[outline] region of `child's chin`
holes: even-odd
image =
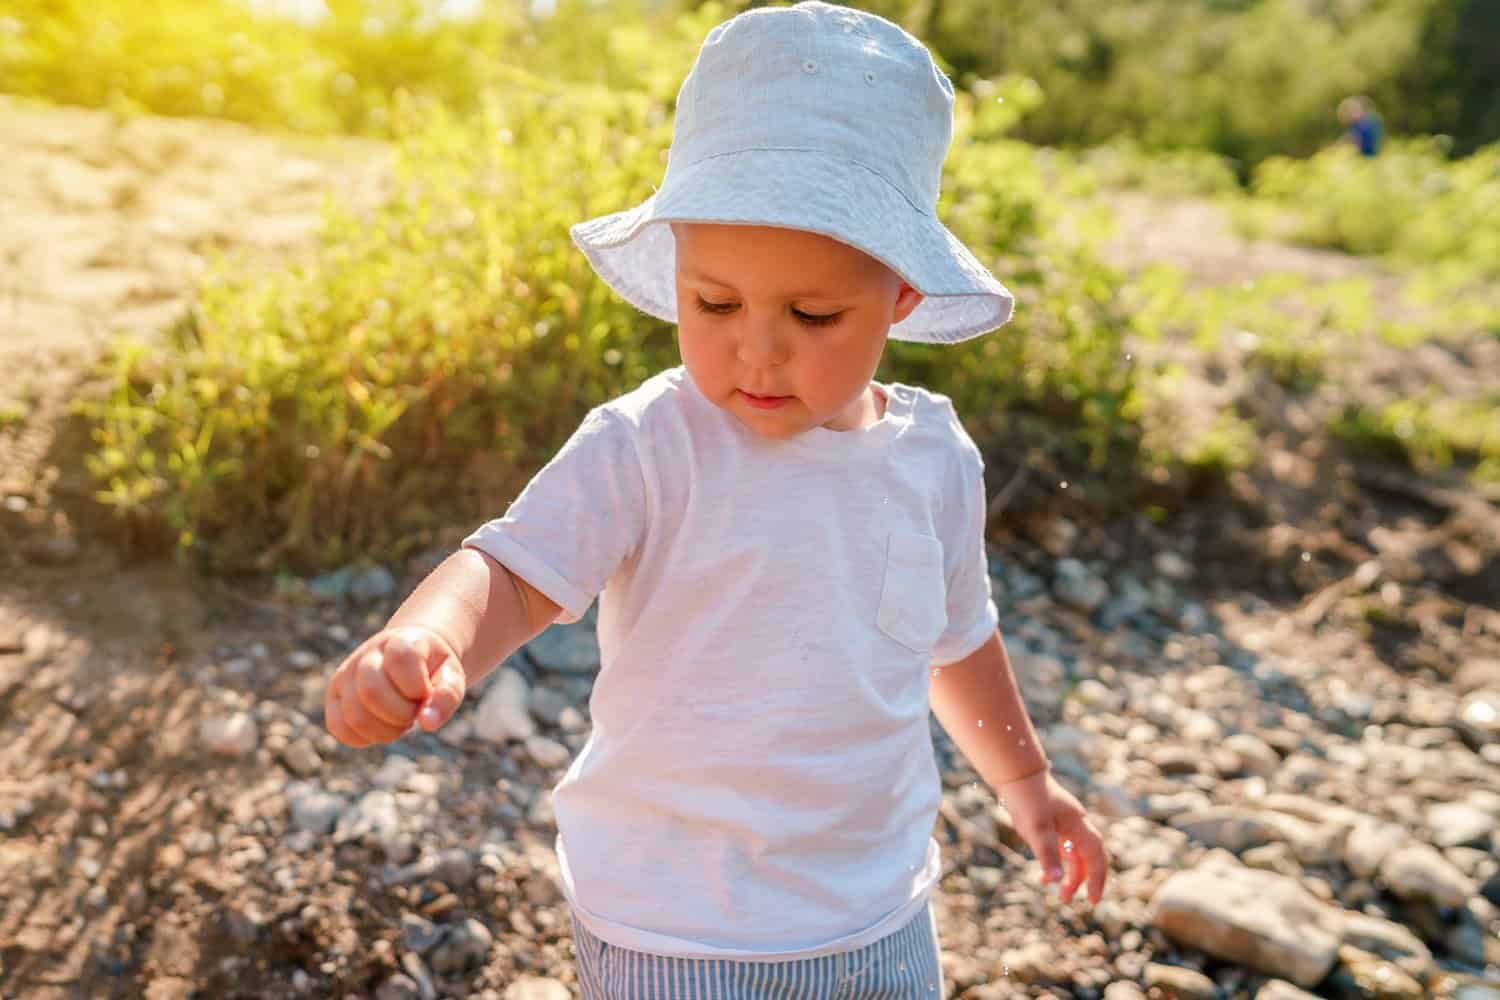
[[[771,440],[781,440],[795,436],[809,429],[800,422],[774,413],[765,413],[753,410],[742,409],[734,414],[743,425],[759,437]]]

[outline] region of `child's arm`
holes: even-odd
[[[499,517],[482,526],[420,584],[380,632],[358,648],[334,673],[324,703],[329,732],[348,745],[365,746],[397,740],[416,722],[431,732],[449,720],[463,698],[468,686],[558,618],[561,610],[580,617],[644,536],[647,491],[633,422],[606,406],[592,410],[569,440]]]
[[[463,667],[467,686],[476,683],[514,651],[544,631],[560,614],[559,606],[491,557],[467,547],[452,554],[420,583],[387,623],[387,630],[411,625],[432,631],[450,647]]]
[[[998,630],[968,657],[933,671],[930,693],[932,711],[984,780],[997,790],[1015,780],[1044,774],[1049,762],[1025,707]]]
[[[1002,795],[1012,819],[1042,866],[1044,884],[1061,878],[1064,860],[1070,870],[1061,895],[1066,902],[1086,879],[1090,901],[1099,902],[1110,865],[1099,833],[1076,798],[1052,778],[1046,755],[1027,713],[998,630],[975,651],[963,659],[934,670],[930,690],[931,709],[962,752],[998,795]]]
[[[360,645],[333,673],[324,699],[327,729],[341,742],[358,747],[390,742],[401,737],[417,721],[430,732],[445,724],[460,705],[469,686],[556,619],[560,607],[489,556],[472,549],[460,549],[431,572],[397,610],[384,629]]]

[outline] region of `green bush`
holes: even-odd
[[[1323,3],[1279,0],[1010,0],[1000,16],[988,0],[929,2],[874,0],[868,5],[900,20],[943,53],[959,73],[992,74],[1001,70],[1034,78],[1049,99],[1018,133],[1020,138],[1051,145],[1094,146],[1128,136],[1151,150],[1205,149],[1237,161],[1243,171],[1270,154],[1307,155],[1339,137],[1336,103],[1351,93],[1372,93],[1396,132],[1443,131],[1463,122],[1481,130],[1495,124],[1483,115],[1500,103],[1481,83],[1479,66],[1469,79],[1442,80],[1434,72],[1454,48],[1451,0],[1345,0]],[[1470,17],[1470,54],[1478,61],[1500,41],[1494,18]],[[1489,0],[1470,0],[1479,9]]]
[[[457,118],[432,101],[402,101],[393,124],[401,137],[400,188],[393,201],[367,218],[334,213],[310,263],[267,277],[245,278],[225,265],[204,284],[190,318],[170,333],[166,349],[120,348],[108,399],[88,407],[98,447],[90,460],[103,499],[142,535],[167,534],[192,554],[219,568],[310,570],[364,555],[395,557],[444,523],[494,513],[571,432],[586,409],[678,361],[671,327],[636,313],[599,282],[566,236],[569,223],[637,202],[659,178],[670,129],[665,101],[644,92],[550,83],[516,72],[475,117]],[[1040,221],[1049,211],[1030,147],[998,138],[1009,113],[964,97],[943,203],[944,216],[1008,279],[1022,301],[1017,320],[1001,333],[954,349],[894,345],[885,374],[950,392],[986,441],[1010,427],[1010,410],[1033,415],[1061,460],[1101,462],[1130,448],[1131,366],[1119,364],[1125,325],[1114,303],[1119,279],[1086,253],[1040,235]],[[696,37],[700,25],[684,20],[679,38]]]
[[[238,0],[159,0],[147,6],[125,0],[0,0],[0,90],[62,103],[109,108],[119,112],[225,118],[267,129],[312,133],[390,134],[392,105],[399,94],[432,98],[459,112],[474,109],[499,60],[528,50],[524,9],[519,0],[486,4],[484,17],[459,22],[434,18],[435,0],[332,0],[328,17],[312,26],[284,17],[251,14]]]
[[[1491,0],[1350,0],[1314,4],[1288,0],[1012,0],[998,18],[989,0],[864,0],[858,5],[894,18],[930,42],[958,78],[1014,73],[1034,79],[1050,100],[1025,122],[1018,137],[1050,145],[1089,146],[1127,140],[1154,151],[1202,149],[1232,160],[1241,174],[1267,155],[1307,155],[1339,136],[1334,107],[1347,93],[1373,93],[1396,134],[1450,133],[1466,151],[1500,137],[1500,103],[1491,53],[1500,45],[1500,19]],[[330,0],[328,17],[311,25],[248,11],[246,0],[163,0],[145,5],[121,0],[0,0],[0,89],[67,103],[231,118],[271,128],[389,134],[389,110],[397,92],[436,98],[457,111],[476,108],[496,62],[584,82],[675,92],[670,63],[651,54],[662,24],[683,10],[714,6],[722,14],[753,2],[733,0],[723,7],[686,0],[561,0],[556,18],[532,17],[527,0],[486,0],[475,19],[438,18],[441,0]]]
[[[1331,148],[1305,161],[1274,157],[1257,168],[1252,187],[1256,198],[1290,214],[1294,227],[1283,235],[1310,245],[1331,247],[1358,254],[1384,255],[1403,265],[1457,264],[1470,269],[1472,278],[1500,278],[1500,145],[1489,147],[1461,160],[1448,161],[1444,142],[1433,138],[1392,143],[1379,157],[1363,158],[1348,147]]]
[[[1351,444],[1381,458],[1404,461],[1419,471],[1446,467],[1458,461],[1473,466],[1476,478],[1500,483],[1500,394],[1491,394],[1490,398],[1463,400],[1447,399],[1430,394],[1418,399],[1400,400],[1383,405],[1350,404],[1333,422],[1333,431]]]
[[[268,277],[244,277],[225,267],[203,285],[190,318],[170,333],[165,349],[121,347],[110,398],[89,408],[98,447],[90,461],[105,503],[130,520],[167,527],[178,542],[219,567],[320,567],[368,552],[386,555],[416,543],[441,514],[499,508],[523,477],[555,449],[588,406],[633,384],[676,357],[669,328],[642,317],[608,293],[567,239],[567,223],[625,205],[658,178],[668,128],[661,108],[641,94],[558,88],[519,78],[476,116],[460,121],[432,102],[401,103],[395,125],[404,138],[397,197],[368,218],[333,214],[312,262]]]
[[[1218,154],[1192,149],[1146,151],[1138,142],[1125,138],[1081,151],[1077,157],[1080,166],[1094,174],[1100,187],[1144,191],[1155,194],[1173,196],[1210,196],[1239,193],[1241,186],[1232,163]]]

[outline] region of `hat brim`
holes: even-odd
[[[675,242],[666,223],[691,222],[776,226],[816,232],[852,246],[879,259],[925,296],[923,302],[889,332],[894,340],[953,344],[998,328],[1012,316],[1013,296],[934,215],[922,212],[879,175],[855,163],[810,150],[756,149],[710,157],[669,171],[661,190],[634,208],[575,224],[570,234],[600,276],[621,296],[646,313],[676,323]]]

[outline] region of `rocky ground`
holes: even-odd
[[[1017,672],[1058,774],[1098,815],[1114,858],[1112,881],[1102,904],[1063,903],[1038,884],[1036,866],[997,803],[937,729],[947,793],[937,827],[946,867],[937,909],[950,997],[1422,997],[1500,998],[1500,511],[1459,477],[1423,478],[1347,459],[1294,419],[1241,478],[1165,522],[1098,517],[1059,490],[1028,485],[995,518],[992,574]],[[74,367],[10,365],[0,389],[31,373],[28,417],[0,432],[0,901],[0,997],[440,997],[565,998],[574,995],[573,956],[557,882],[547,790],[588,735],[588,695],[597,655],[588,623],[552,630],[504,664],[444,732],[362,752],[337,746],[320,726],[321,686],[330,671],[443,553],[432,551],[404,566],[355,568],[291,589],[195,578],[169,565],[128,563],[82,515],[88,491],[62,418]],[[204,125],[225,164],[243,142],[275,160],[272,140]],[[1479,341],[1451,353],[1471,376],[1487,347]],[[41,327],[31,327],[27,358],[43,359]],[[1012,473],[1000,460],[991,465],[998,491]],[[38,157],[26,176],[46,178],[54,168]],[[1213,268],[1234,257],[1217,241]]]

